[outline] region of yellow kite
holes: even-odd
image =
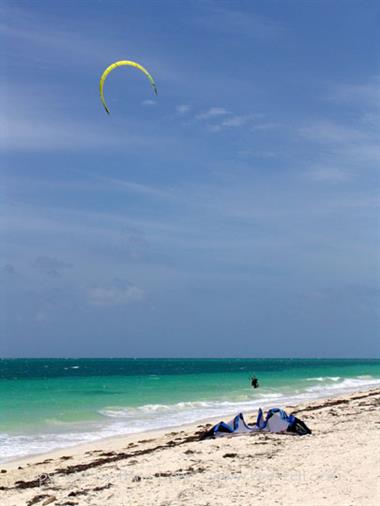
[[[145,68],[136,62],[132,61],[125,60],[121,60],[114,63],[107,67],[103,73],[100,79],[99,87],[100,91],[100,97],[103,105],[107,113],[110,114],[110,112],[105,101],[104,94],[104,84],[107,77],[110,72],[114,69],[120,66],[132,66],[140,70],[146,75],[150,82],[153,88],[155,94],[157,95],[157,90],[155,82],[153,78]]]

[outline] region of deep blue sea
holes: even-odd
[[[380,360],[294,359],[2,359],[0,363],[0,461],[43,452],[115,435],[128,434],[161,428],[172,427],[242,411],[251,415],[256,413],[258,407],[281,407],[290,403],[373,387],[380,385]],[[252,390],[249,379],[253,372],[259,378],[260,388]]]

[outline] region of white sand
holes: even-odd
[[[217,505],[304,506],[374,506],[380,504],[379,477],[380,389],[315,402],[289,409],[299,411],[297,416],[305,421],[314,433],[310,436],[259,434],[236,436],[204,441],[191,440],[200,427],[192,426],[170,432],[159,432],[110,439],[2,465],[3,472],[0,476],[0,503],[9,506],[34,504],[64,506],[84,505],[137,506]],[[71,467],[90,464],[88,469]]]

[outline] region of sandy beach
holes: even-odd
[[[189,426],[170,431],[139,434],[133,436],[113,438],[8,463],[1,465],[0,488],[2,503],[9,506],[22,505],[113,505],[117,506],[144,505],[170,506],[183,505],[211,506],[233,504],[255,505],[374,506],[380,502],[379,476],[380,472],[379,444],[380,424],[380,388],[317,401],[306,404],[286,407],[288,412],[293,411],[313,430],[312,435],[303,437],[277,434],[251,434],[199,441],[199,435],[208,425]],[[253,422],[256,414],[247,413],[248,421]]]

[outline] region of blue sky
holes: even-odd
[[[1,356],[379,356],[379,150],[380,86],[379,39],[380,5],[374,1],[164,1],[74,1],[56,2],[36,1],[1,2],[1,75],[0,278],[1,330],[0,351]],[[133,69],[117,69],[108,78],[104,91],[112,115],[106,116],[98,96],[98,80],[105,67],[118,59],[134,59],[149,69],[156,81],[159,95],[155,97],[145,76]]]

